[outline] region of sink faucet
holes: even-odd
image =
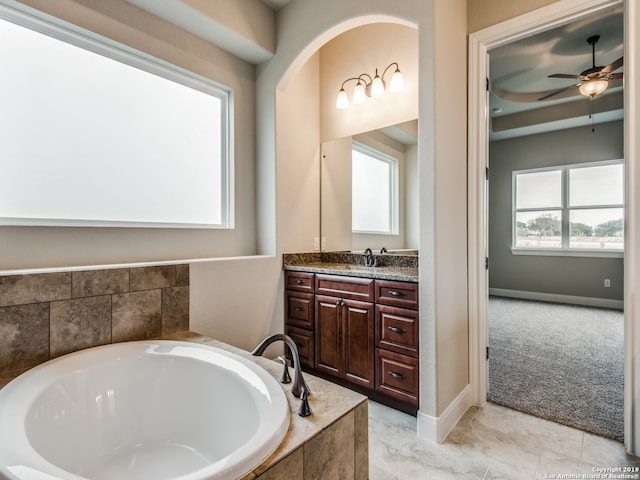
[[[288,336],[284,334],[273,334],[264,339],[251,353],[255,356],[261,356],[269,345],[277,341],[283,341],[289,349],[293,358],[294,366],[294,379],[291,391],[294,396],[298,397],[302,401],[297,413],[301,416],[309,416],[312,412],[308,402],[308,397],[310,389],[303,377],[301,367],[298,350],[295,342]],[[287,383],[291,378],[286,379],[284,375],[280,382]]]
[[[368,267],[373,267],[377,266],[377,258],[375,258],[371,249],[372,248],[366,248],[364,252],[365,258],[365,266]]]

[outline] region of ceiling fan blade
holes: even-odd
[[[538,97],[538,101],[542,101],[559,94],[565,91],[578,86],[581,84],[579,83],[578,83],[552,92],[539,98]]]
[[[608,77],[609,80],[615,80],[622,79],[623,77],[623,73],[613,73],[615,74],[610,74]]]
[[[623,66],[623,57],[620,57],[620,58],[608,65],[604,67],[601,71],[603,73],[610,73],[616,70],[622,66]]]
[[[581,79],[581,76],[579,75],[563,74],[551,74],[553,75],[549,75],[548,78],[558,78],[577,79]]]

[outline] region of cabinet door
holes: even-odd
[[[316,322],[315,337],[316,349],[315,368],[320,371],[341,377],[343,376],[342,361],[342,334],[343,332],[341,319],[342,303],[340,298],[316,295],[316,302],[315,306],[316,314]]]
[[[373,389],[375,380],[374,373],[374,308],[372,303],[345,300],[342,310],[344,330],[344,371],[346,379],[353,383]]]

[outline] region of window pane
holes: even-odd
[[[570,190],[570,206],[610,205],[623,204],[623,178],[624,176],[622,164],[577,168],[569,170],[570,180],[569,188]]]
[[[391,228],[391,163],[381,160],[357,151],[353,149],[352,156],[352,230],[357,231],[391,233]]]
[[[520,212],[516,213],[516,231],[515,246],[523,248],[561,248],[562,244],[561,237],[561,222],[560,213],[556,211],[538,211],[534,212]]]
[[[56,224],[119,222],[127,223],[223,226],[227,223],[226,177],[228,172],[226,150],[226,92],[148,60],[107,48],[101,44],[69,35],[67,39],[100,51],[104,55],[0,19],[0,133],[0,169],[3,173],[3,187],[0,192],[0,221],[7,224],[18,221],[36,223],[44,221]]]
[[[624,237],[624,214],[622,208],[613,208],[611,209],[588,209],[574,210],[570,212],[570,248],[597,249],[612,249],[623,250]]]
[[[560,207],[562,201],[561,174],[560,170],[538,172],[519,174],[516,175],[516,209],[542,208]]]

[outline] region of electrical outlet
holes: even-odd
[[[610,288],[611,284],[610,279],[604,279],[604,287],[609,288]]]
[[[319,251],[320,249],[320,241],[319,237],[314,237],[313,245],[314,251]]]

